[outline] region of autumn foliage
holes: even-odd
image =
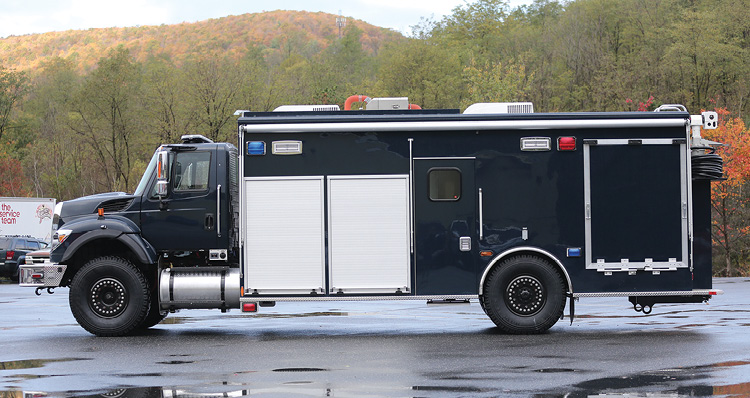
[[[731,117],[730,113],[724,108],[716,109],[720,116],[719,127],[715,130],[704,130],[704,136],[709,139],[720,142],[725,145],[718,148],[717,153],[725,160],[724,168],[726,180],[713,183],[712,188],[713,223],[712,234],[715,247],[720,248],[715,254],[723,263],[723,269],[715,269],[715,273],[726,276],[748,275],[750,271],[748,264],[748,256],[750,256],[750,227],[747,220],[750,215],[750,149],[750,131],[741,118]]]
[[[278,10],[270,12],[236,15],[190,23],[183,23],[171,25],[103,28],[83,30],[73,30],[0,38],[0,62],[20,70],[37,70],[46,60],[56,57],[72,60],[79,71],[90,71],[107,51],[118,46],[127,47],[135,60],[142,62],[151,57],[167,58],[179,64],[199,53],[238,59],[245,54],[249,46],[263,46],[270,52],[283,52],[292,48],[298,51],[301,44],[314,52],[327,47],[338,37],[337,27],[333,22],[337,16],[322,12],[289,11]],[[400,37],[399,33],[350,18],[346,23],[356,26],[362,31],[361,42],[365,51],[371,54],[377,51],[383,41]]]
[[[27,196],[29,192],[24,187],[26,179],[22,165],[20,161],[9,156],[0,149],[0,196],[6,196],[10,197],[17,196]]]

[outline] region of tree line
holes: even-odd
[[[455,8],[450,15],[438,20],[426,18],[413,28],[410,38],[393,35],[378,46],[362,47],[363,31],[351,23],[340,37],[332,37],[326,47],[308,45],[298,32],[280,36],[271,46],[250,42],[244,50],[223,54],[220,48],[204,48],[178,61],[157,52],[139,62],[125,45],[110,48],[91,71],[81,72],[70,58],[49,58],[33,71],[17,71],[10,65],[0,66],[0,195],[53,197],[63,200],[105,191],[133,191],[156,145],[175,142],[184,134],[202,134],[216,141],[236,141],[234,110],[269,111],[282,104],[342,104],[350,94],[366,94],[372,97],[404,96],[424,108],[464,108],[474,102],[532,101],[536,111],[603,111],[652,110],[663,103],[680,103],[696,114],[702,109],[721,109],[724,125],[715,136],[720,142],[723,134],[740,134],[735,147],[749,134],[743,122],[748,116],[750,89],[750,8],[747,0],[540,0],[512,10],[504,0],[475,0]],[[732,207],[731,235],[718,224],[714,228],[719,262],[727,263],[726,274],[748,273],[750,239],[747,233],[748,173],[733,171],[738,179],[731,179],[731,203],[720,204],[721,194],[715,193],[716,215]],[[742,151],[724,149],[724,155],[731,164],[747,164]],[[730,235],[732,243],[724,246]]]

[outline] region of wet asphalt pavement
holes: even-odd
[[[68,308],[67,289],[59,289],[52,295],[34,296],[34,290],[6,283],[0,284],[0,397],[46,396],[164,397],[217,397],[221,396],[284,397],[291,396],[394,397],[570,397],[750,396],[750,278],[715,279],[714,287],[726,291],[706,304],[657,304],[649,316],[634,312],[627,298],[583,298],[576,304],[576,318],[572,326],[567,316],[544,335],[512,336],[499,334],[477,304],[426,304],[420,301],[281,303],[251,316],[235,310],[223,315],[217,310],[185,310],[171,315],[161,324],[137,336],[117,338],[95,338],[77,325]]]

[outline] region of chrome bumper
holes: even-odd
[[[24,264],[20,265],[19,274],[19,286],[24,287],[59,287],[67,266],[63,264],[56,264],[52,263],[48,260],[43,263]]]

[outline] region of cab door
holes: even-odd
[[[146,240],[158,251],[166,250],[177,251],[182,250],[189,251],[217,248],[217,194],[216,149],[203,149],[202,150],[174,151],[170,154],[170,177],[167,195],[160,200],[156,194],[155,181],[149,192],[145,193],[142,202],[141,223],[142,233]]]
[[[476,203],[477,195],[475,188],[475,160],[471,158],[414,158],[414,182],[416,295],[474,294],[477,292],[476,276],[476,257],[478,242]]]

